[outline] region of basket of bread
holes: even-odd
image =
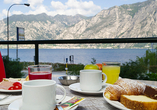
[[[157,88],[152,87],[147,85],[144,83],[134,80],[122,78],[117,81],[112,85],[110,85],[106,87],[104,92],[103,95],[106,101],[112,105],[120,109],[124,109],[141,110],[157,110]]]

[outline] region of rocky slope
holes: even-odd
[[[82,15],[70,16],[58,15],[54,17],[48,16],[46,14],[34,15],[15,15],[10,17],[10,40],[15,40],[16,38],[16,28],[14,27],[24,27],[25,29],[25,39],[28,40],[45,40],[52,39],[50,40],[57,39],[85,39],[118,38],[128,38],[151,37],[156,37],[157,35],[157,0],[146,0],[148,1],[127,5],[125,5],[112,7],[108,9],[103,10],[96,15],[90,18],[91,17],[80,16]],[[140,45],[133,44],[102,44],[98,45],[98,44],[94,46],[96,47],[105,48],[109,47],[114,48],[128,48],[137,47]],[[1,21],[0,22],[0,40],[6,40],[6,22],[5,24],[6,19],[5,19]],[[144,44],[139,47],[150,46],[150,44],[149,44]],[[76,47],[81,47],[81,45],[72,45]]]

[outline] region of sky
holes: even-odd
[[[11,7],[9,11],[9,16],[13,15],[14,14],[23,14],[27,15],[30,14],[34,14],[34,15],[42,13],[46,13],[47,15],[54,16],[58,14],[63,15],[70,15],[75,16],[73,15],[80,14],[86,16],[93,16],[100,12],[101,10],[110,8],[110,7],[123,5],[124,4],[129,4],[146,1],[147,0],[0,0],[0,20],[1,20],[7,17],[7,13],[10,6],[11,6]],[[23,4],[25,3],[29,3],[31,5],[28,7],[24,5],[14,5],[12,4]]]

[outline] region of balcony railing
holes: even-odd
[[[39,64],[39,44],[84,44],[88,43],[86,44],[93,43],[157,43],[157,38],[155,37],[150,37],[148,38],[122,38],[106,39],[77,39],[61,40],[36,40],[28,41],[30,40],[24,41],[0,41],[0,44],[34,44],[35,46],[35,64]]]

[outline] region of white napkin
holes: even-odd
[[[16,100],[23,97],[21,96],[23,95],[14,96],[12,95],[10,96],[5,99],[0,101],[0,105],[4,105],[9,104]],[[2,98],[7,95],[0,95],[0,98]]]

